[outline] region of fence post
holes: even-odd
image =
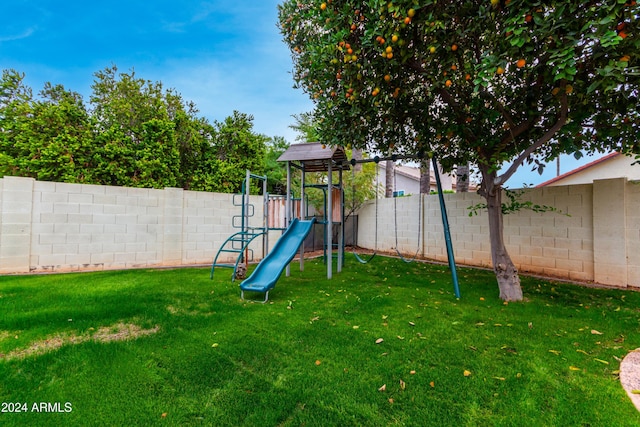
[[[594,257],[594,279],[596,283],[627,287],[628,283],[627,270],[626,213],[626,178],[615,178],[617,179],[593,180],[593,235]]]
[[[0,273],[24,273],[30,271],[30,259],[32,232],[33,197],[35,179],[31,178],[15,177],[3,177],[0,189]]]

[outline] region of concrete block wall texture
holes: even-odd
[[[233,217],[241,215],[241,207],[234,206],[234,195],[188,191],[176,188],[144,189],[34,181],[30,178],[6,177],[0,180],[0,273],[21,273],[43,271],[70,271],[123,268],[209,264],[226,239],[235,232]],[[519,271],[617,286],[640,287],[640,183],[618,178],[581,185],[527,189],[520,198],[535,205],[553,206],[558,211],[541,213],[524,210],[505,216],[505,243]],[[448,260],[439,203],[437,195],[412,196],[366,202],[358,213],[358,246],[393,253],[397,250],[406,257],[420,256],[441,261]],[[460,264],[489,267],[491,260],[486,211],[479,210],[477,215],[469,215],[469,207],[484,202],[476,193],[444,194],[456,261]],[[254,208],[248,225],[261,228],[263,222],[263,197],[250,196]],[[256,260],[263,256],[262,240],[258,237],[251,246]],[[268,242],[272,248],[282,231],[271,231]],[[233,261],[233,256],[220,261]]]
[[[640,181],[630,181],[626,183],[626,235],[628,268],[627,271],[627,278],[629,286],[640,287]]]
[[[30,179],[11,178],[2,180],[2,201],[0,201],[0,272],[29,272],[29,257],[31,250],[30,238],[32,230],[31,212],[33,205],[32,197],[34,181]]]
[[[518,200],[534,205],[554,207],[555,211],[540,212],[524,209],[504,217],[504,237],[507,248],[518,269],[523,272],[581,281],[590,281],[606,285],[640,287],[640,183],[620,179],[596,181],[592,184],[526,189]],[[479,209],[476,215],[469,216],[469,207],[485,201],[475,193],[444,194],[456,262],[467,265],[491,267],[491,257],[487,213]],[[415,237],[418,214],[417,203],[419,195],[394,199],[378,199],[377,250],[394,253],[396,246],[394,218],[398,221],[398,250],[405,256],[415,254]],[[433,195],[423,196],[421,235],[422,246],[420,256],[446,262],[447,255],[438,197]],[[370,201],[358,212],[359,223],[358,244],[363,247],[374,249],[373,238],[375,234],[375,201]]]
[[[204,264],[209,264],[225,240],[237,230],[232,227],[232,216],[241,214],[241,208],[233,205],[232,195],[189,191],[175,188],[159,189],[145,189],[35,181],[30,178],[6,177],[0,180],[0,273],[19,273],[49,271],[75,271]],[[254,216],[249,219],[251,226],[261,226],[263,197],[252,196],[251,200],[255,207]],[[263,256],[262,239],[257,239],[251,247],[258,258]]]
[[[625,205],[626,199],[626,180],[621,178],[603,181],[595,181],[593,194],[594,200],[593,230],[594,236],[594,281],[621,286],[627,286],[627,257]]]

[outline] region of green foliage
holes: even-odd
[[[295,81],[316,101],[319,132],[326,143],[339,144],[350,140],[354,146],[386,153],[391,146],[396,153],[437,152],[439,161],[447,168],[470,160],[485,170],[485,185],[502,184],[516,169],[511,169],[501,178],[495,174],[503,162],[513,162],[516,168],[522,163],[550,159],[563,152],[616,149],[640,152],[637,136],[640,132],[638,93],[640,37],[638,31],[638,6],[633,2],[576,2],[534,3],[520,0],[500,1],[493,5],[488,1],[427,1],[399,0],[394,2],[350,0],[328,2],[320,9],[318,2],[289,0],[279,6],[281,30],[293,53]]]
[[[92,117],[96,124],[96,136],[97,146],[95,152],[96,165],[99,182],[112,185],[159,188],[177,186],[179,182],[180,162],[180,144],[177,139],[176,124],[173,119],[171,110],[184,110],[177,97],[170,91],[164,91],[161,83],[155,83],[136,77],[134,72],[128,73],[119,73],[116,67],[112,66],[95,74],[96,79],[92,87],[91,102],[94,108]]]
[[[377,187],[377,175],[379,175],[379,166],[373,161],[368,163],[363,163],[361,169],[345,173],[344,177],[345,205],[345,210],[347,219],[352,214],[356,213],[366,201],[373,200],[379,196],[379,190]]]
[[[298,133],[296,141],[303,143],[312,142],[323,142],[323,135],[318,133],[318,123],[316,119],[315,112],[307,112],[292,116],[294,117],[295,123],[289,127]]]
[[[502,203],[501,208],[502,214],[505,215],[517,212],[523,210],[530,210],[537,213],[553,212],[563,214],[562,211],[552,206],[535,204],[529,200],[522,200],[522,196],[526,193],[524,189],[514,190],[507,189],[503,191],[505,195],[509,200],[508,203]],[[478,204],[468,207],[470,217],[479,214],[479,211],[487,209],[487,203],[478,203]],[[567,213],[563,215],[569,216]]]
[[[137,77],[134,72],[122,73],[114,65],[96,73],[90,100],[92,109],[86,109],[81,95],[47,83],[37,99],[32,96],[31,89],[24,85],[24,75],[13,70],[4,70],[0,82],[0,175],[28,176],[42,180],[153,188],[174,187],[197,190],[228,192],[239,191],[247,168],[256,173],[263,173],[266,137],[253,133],[253,117],[238,112],[212,125],[198,115],[194,103],[185,103],[174,90],[165,90],[160,82],[152,82]]]
[[[287,180],[286,163],[284,162],[278,162],[277,159],[286,151],[290,144],[282,137],[275,137],[268,140],[266,144],[265,167],[265,173],[267,177],[268,192],[271,194],[282,195],[286,194],[287,185],[286,178]]]
[[[2,80],[3,94],[0,104],[0,175],[14,175],[23,173],[41,180],[69,182],[93,182],[91,166],[91,149],[90,144],[92,133],[89,123],[89,116],[81,100],[80,95],[66,90],[61,86],[46,85],[42,92],[40,100],[32,100],[30,89],[23,86],[23,76],[14,71],[5,71]]]

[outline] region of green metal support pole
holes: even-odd
[[[328,161],[327,184],[327,206],[325,211],[325,215],[327,220],[326,241],[326,245],[328,249],[327,266],[327,279],[332,279],[333,255],[332,226],[333,225],[332,218],[332,200],[331,193],[333,185],[332,178],[332,165],[331,160]]]
[[[432,163],[435,175],[439,199],[444,231],[449,266],[451,273],[454,286],[454,290],[456,298],[460,299],[460,293],[458,279],[452,244],[446,207],[443,195],[441,181],[437,162],[435,157],[432,158]]]

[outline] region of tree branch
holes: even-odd
[[[568,115],[568,97],[565,91],[561,98],[561,106],[559,115],[554,125],[540,138],[536,142],[525,149],[512,163],[505,173],[495,178],[494,185],[502,185],[514,174],[522,162],[539,148],[552,139],[555,134],[566,124]]]

